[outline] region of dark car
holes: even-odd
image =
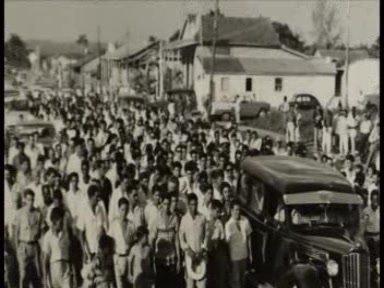
[[[260,101],[242,101],[240,104],[240,120],[249,120],[257,118],[264,115],[270,111],[271,106],[269,103]],[[235,118],[236,104],[235,102],[213,102],[212,112],[210,116],[212,120],[217,120],[228,121],[232,118]]]
[[[318,106],[321,106],[320,103],[316,97],[310,94],[297,94],[293,96],[291,102],[290,100],[290,105],[293,106],[297,105],[299,110],[310,110],[314,109]]]
[[[355,192],[347,180],[339,173],[320,163],[308,159],[279,156],[259,156],[246,158],[241,165],[242,171],[238,184],[237,197],[241,205],[242,212],[250,221],[252,228],[251,240],[256,278],[268,283],[277,288],[284,287],[318,288],[323,287],[366,288],[370,287],[370,268],[369,253],[364,244],[356,237],[360,219],[359,210],[362,200]]]

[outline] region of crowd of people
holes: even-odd
[[[247,219],[240,215],[240,207],[235,198],[241,160],[250,155],[288,155],[305,158],[305,146],[282,143],[267,136],[262,138],[254,131],[248,130],[242,133],[235,121],[225,128],[201,119],[187,119],[173,110],[150,108],[139,103],[122,106],[115,101],[105,100],[98,97],[63,97],[53,93],[50,97],[30,98],[30,111],[36,117],[52,122],[58,135],[48,147],[39,142],[39,131],[33,132],[26,141],[13,137],[6,152],[5,179],[5,225],[6,251],[16,251],[19,283],[13,284],[21,288],[32,287],[70,288],[83,286],[99,288],[108,287],[220,287],[243,288],[246,271],[253,262],[250,241],[251,227]],[[379,231],[379,172],[371,165],[366,172],[351,153],[345,156],[345,167],[340,170],[364,199],[364,221],[367,235],[376,239]],[[203,270],[206,262],[206,277],[199,277],[190,267],[198,266]],[[328,155],[317,159],[337,169]],[[11,288],[14,280],[8,279]]]

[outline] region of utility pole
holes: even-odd
[[[215,62],[216,50],[217,26],[219,7],[219,0],[215,0],[214,14],[213,25],[212,46],[211,70],[210,75],[210,89],[208,105],[208,118],[210,114],[211,116],[213,102],[215,99],[215,87],[214,80]]]
[[[102,73],[101,56],[100,39],[101,36],[99,35],[101,34],[100,30],[100,26],[98,24],[97,29],[97,40],[98,52],[99,70],[99,81],[100,97],[102,93],[102,78],[101,71]]]
[[[163,60],[163,40],[159,40],[159,77],[159,95],[160,99],[163,99],[164,81],[163,72],[164,65]]]
[[[349,105],[349,79],[349,52],[350,32],[350,0],[347,0],[347,32],[346,49],[345,66],[344,64],[345,70],[345,86],[344,105],[344,109],[348,109]]]

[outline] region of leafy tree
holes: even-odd
[[[89,42],[87,36],[85,34],[81,34],[80,36],[79,34],[79,37],[76,42],[78,45],[82,47],[85,55],[88,54],[88,50]]]
[[[28,55],[29,53],[24,42],[19,36],[15,34],[11,34],[9,39],[5,42],[4,47],[4,56],[5,56],[7,60],[7,64],[16,68],[29,68],[30,66]]]
[[[341,30],[339,29],[338,16],[336,8],[334,6],[330,6],[328,0],[317,0],[316,5],[312,13],[312,19],[314,31],[313,31],[315,38],[315,42],[318,48],[322,48],[329,49],[335,48],[340,42],[341,34]]]
[[[279,37],[280,42],[289,48],[302,52],[305,52],[305,43],[298,34],[293,32],[287,24],[283,24],[278,22],[273,22],[272,24],[275,30]]]

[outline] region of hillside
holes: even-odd
[[[41,40],[33,39],[31,40],[25,40],[28,49],[35,49],[36,47],[40,47],[40,52],[42,57],[47,57],[60,55],[64,55],[68,57],[75,58],[83,58],[83,49],[79,45],[74,42],[73,43],[69,42],[58,42],[47,40]],[[97,52],[97,43],[89,42],[89,53],[93,53]],[[100,44],[102,50],[105,50],[107,46],[105,43]]]

